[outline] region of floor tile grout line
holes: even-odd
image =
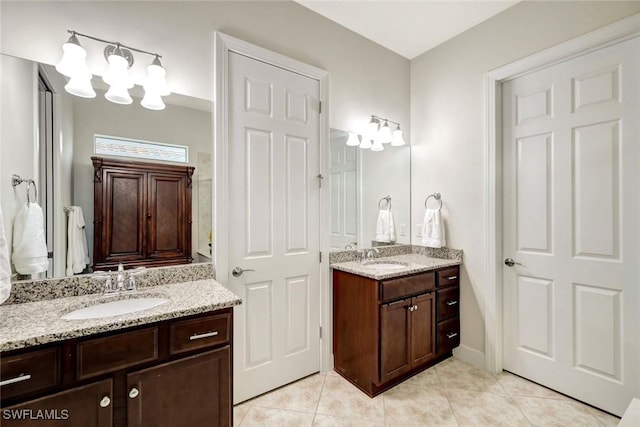
[[[434,368],[435,373],[439,382],[440,383],[442,388],[442,392],[447,400],[448,404],[449,404],[449,408],[454,417],[455,423],[459,426],[461,425],[455,410],[454,411],[453,405],[445,388],[444,385],[440,379],[440,375],[437,369]]]

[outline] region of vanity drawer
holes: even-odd
[[[78,381],[121,369],[158,359],[158,327],[150,327],[129,332],[88,340],[77,344],[77,371]]]
[[[178,321],[173,322],[170,327],[170,354],[174,354],[207,347],[224,343],[228,343],[231,332],[231,313],[226,313]]]
[[[3,357],[0,366],[0,394],[3,399],[9,398],[49,388],[58,385],[60,381],[61,352],[59,347],[55,347],[46,349],[34,351]]]
[[[459,269],[458,265],[453,267],[444,269],[437,272],[438,276],[438,287],[457,285],[459,282]]]
[[[437,291],[437,320],[440,321],[455,316],[459,315],[459,287],[453,287],[449,288],[443,289]]]
[[[459,317],[455,317],[438,323],[438,353],[442,353],[447,352],[458,346],[460,343],[460,332]]]
[[[427,273],[395,279],[386,280],[381,283],[381,298],[382,302],[385,302],[425,292],[435,288],[435,276],[433,272]]]

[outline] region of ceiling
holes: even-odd
[[[412,59],[510,7],[520,0],[503,0],[493,1],[471,0],[466,1],[448,0],[435,1],[431,0],[380,0],[376,1],[364,0],[295,0],[300,4],[329,19],[397,53],[407,58]]]

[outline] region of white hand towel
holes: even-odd
[[[0,304],[4,302],[9,296],[11,289],[11,270],[8,243],[4,229],[4,224],[2,212],[0,208]]]
[[[422,245],[435,248],[439,248],[446,245],[444,224],[441,216],[440,209],[426,209],[422,227]]]
[[[88,248],[85,227],[85,222],[82,208],[77,206],[71,206],[68,216],[68,238],[66,275],[71,276],[82,272],[90,261],[88,254]]]
[[[396,238],[395,228],[393,216],[391,209],[382,209],[378,211],[378,216],[376,228],[376,241],[388,243],[395,242]]]
[[[13,249],[12,260],[15,266],[16,271],[21,274],[34,274],[47,271],[49,265],[47,249],[44,231],[44,226],[43,213],[41,207],[36,203],[27,203],[20,211],[16,217],[14,222]]]

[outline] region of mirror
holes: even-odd
[[[330,246],[333,251],[344,250],[350,245],[360,248],[392,244],[410,244],[410,146],[392,147],[386,143],[384,151],[376,152],[346,145],[348,132],[337,129],[330,129],[329,177],[330,195]],[[389,196],[395,234],[395,240],[387,238],[387,229],[378,229],[378,222],[381,210],[386,210],[390,203],[385,198]]]
[[[3,181],[0,199],[4,216],[5,232],[10,240],[12,219],[26,201],[27,183],[11,188],[9,178],[13,173],[36,180],[38,187],[38,200],[45,214],[48,249],[53,255],[46,277],[65,277],[67,236],[65,206],[80,206],[84,215],[88,251],[91,259],[93,250],[93,167],[90,156],[111,157],[94,153],[94,134],[188,147],[188,162],[180,164],[195,167],[192,191],[192,256],[195,262],[209,262],[211,256],[210,247],[212,227],[212,139],[211,101],[174,94],[164,98],[166,109],[159,111],[152,111],[139,106],[143,91],[139,86],[131,89],[132,105],[118,105],[103,98],[106,88],[100,77],[93,77],[92,82],[97,94],[95,98],[82,98],[66,93],[63,88],[66,81],[53,67],[1,54],[2,65],[3,112],[12,111],[3,118],[0,174]],[[117,157],[123,159],[163,163],[157,160]],[[47,88],[53,91],[47,95]]]

